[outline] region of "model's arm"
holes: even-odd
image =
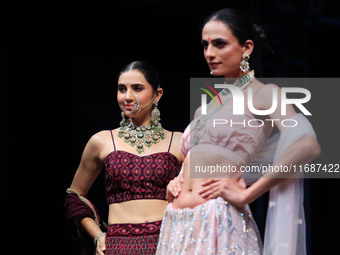
[[[309,163],[320,155],[320,147],[315,137],[310,135],[306,135],[295,142],[288,147],[283,154],[273,165],[274,166],[302,165]],[[247,189],[245,191],[243,195],[245,203],[249,203],[253,201],[276,185],[285,181],[290,181],[286,178],[276,178],[275,175],[271,179],[268,173],[263,178],[261,178]],[[270,109],[272,102],[272,94],[273,88],[276,88],[278,93],[278,102],[281,102],[281,89],[277,86],[273,84],[266,85],[259,89],[256,95],[257,100],[255,100],[257,109]],[[270,115],[270,119],[280,120],[275,122],[274,122],[279,130],[282,131],[281,120],[290,118],[297,113],[296,112],[292,105],[286,105],[286,115],[282,116],[281,112],[280,103],[279,103],[276,111]]]
[[[102,151],[104,144],[104,139],[105,135],[104,132],[100,132],[91,137],[86,146],[83,153],[80,163],[70,187],[74,191],[80,195],[85,197],[93,183],[100,173],[103,167],[103,164],[100,158],[100,154]],[[102,232],[99,227],[92,218],[86,217],[80,221],[80,225],[91,238],[93,241],[97,235]],[[100,244],[98,245],[103,252],[105,249],[105,239],[103,235],[99,240]],[[97,254],[105,254],[100,251],[99,252],[97,248]]]
[[[75,191],[80,195],[85,196],[95,180],[102,170],[103,164],[100,159],[100,154],[102,150],[103,146],[103,135],[99,133],[91,137],[84,149],[80,163],[78,168],[76,172],[70,188]]]
[[[314,136],[305,136],[300,139],[291,145],[273,166],[273,167],[277,166],[294,165],[303,165],[310,162],[314,159],[318,157],[320,153],[320,147]],[[252,185],[246,189],[241,194],[239,201],[236,200],[236,205],[242,206],[250,203],[257,199],[260,196],[278,184],[286,181],[288,182],[292,179],[288,178],[274,178],[264,176],[261,178]],[[225,192],[230,194],[225,194],[225,196],[230,196],[233,194],[226,188]]]
[[[169,182],[166,189],[166,197],[169,202],[171,202],[176,198],[178,197],[181,191],[181,187],[184,180],[183,178],[183,174],[179,174],[179,175]],[[184,158],[182,154],[179,149],[180,148],[180,144],[183,133],[179,132],[175,132],[174,135],[172,148],[176,148],[175,154],[180,163],[182,164],[184,160]]]

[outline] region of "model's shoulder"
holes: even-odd
[[[172,135],[172,139],[173,141],[180,140],[182,136],[182,133],[177,131],[173,131],[165,129],[164,128],[165,135],[170,138]]]
[[[112,139],[111,137],[111,133],[112,131],[112,135],[116,130],[104,130],[100,131],[91,136],[91,138],[89,140],[88,144],[92,146],[101,146],[105,145],[108,141]]]
[[[110,130],[103,130],[101,131],[100,131],[92,135],[93,136],[89,139],[97,142],[100,142],[100,140],[105,139],[109,134],[110,136]]]
[[[201,112],[202,110],[201,111],[202,107],[200,105],[195,111],[194,115],[194,119],[195,119],[203,114]]]
[[[267,84],[259,83],[256,88],[255,96],[257,99],[266,101],[271,102],[271,101],[273,97],[273,93],[278,93],[279,95],[280,90],[281,90],[279,86],[275,84],[269,83],[271,84]]]
[[[177,139],[182,137],[183,133],[178,131],[168,131],[171,136],[171,132],[173,135],[173,139]]]
[[[282,89],[277,85],[272,83],[266,84],[264,84],[260,83],[262,84],[258,86],[257,93],[259,95],[272,95],[273,91],[279,91]]]
[[[276,94],[277,98],[279,98],[280,92],[280,87],[275,84],[264,84],[258,81],[252,86],[253,92],[252,91],[253,106],[257,109],[267,109],[271,107],[272,105],[272,101],[275,96],[273,98],[273,93]]]
[[[172,155],[175,155],[179,162],[182,163],[183,161],[183,157],[179,150],[181,138],[182,138],[183,133],[178,131],[167,131],[169,136],[169,138],[172,134],[171,148],[170,152],[174,154]]]
[[[173,143],[177,145],[175,146],[179,146],[183,133],[178,131],[174,131],[173,134]]]
[[[181,136],[184,134],[182,132],[178,131],[172,131],[175,137],[176,136]]]

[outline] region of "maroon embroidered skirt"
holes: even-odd
[[[106,250],[105,254],[108,255],[118,254],[139,255],[155,254],[156,252],[159,235],[162,221],[156,221],[156,222],[133,224],[115,224],[109,225],[106,235]]]

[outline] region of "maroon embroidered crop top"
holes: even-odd
[[[176,157],[169,152],[172,140],[173,133],[172,133],[168,151],[142,156],[136,155],[125,151],[117,150],[116,149],[112,133],[112,130],[111,135],[113,143],[114,151],[108,154],[104,160],[105,168],[105,177],[106,195],[108,204],[117,203],[131,200],[144,199],[155,199],[166,200],[166,186],[171,180],[179,174],[181,165]]]

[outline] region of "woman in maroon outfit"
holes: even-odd
[[[157,104],[163,93],[163,89],[159,87],[159,78],[158,73],[154,66],[149,63],[136,60],[123,69],[119,76],[118,83],[117,100],[122,112],[122,120],[119,127],[113,130],[102,131],[92,136],[85,147],[79,166],[66,196],[65,207],[67,219],[78,227],[77,231],[78,235],[90,237],[94,242],[97,254],[155,254],[157,242],[164,210],[168,203],[166,199],[166,187],[170,180],[178,175],[183,159],[178,149],[182,133],[169,131],[162,128],[159,117],[160,113],[157,108]],[[95,207],[84,197],[103,168],[105,172],[106,195],[109,206],[108,222],[109,226],[105,234],[100,228],[101,222]]]

